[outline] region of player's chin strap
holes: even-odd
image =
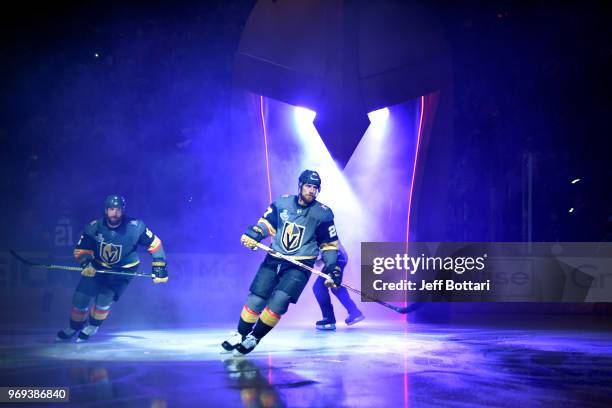
[[[64,265],[48,264],[37,263],[26,259],[17,254],[13,249],[9,249],[9,253],[18,260],[23,263],[32,267],[38,268],[49,269],[65,270],[74,271],[82,271],[81,267],[68,266]],[[126,276],[135,276],[146,277],[150,278],[154,276],[153,275],[134,273],[129,273],[116,271],[106,270],[97,270],[96,273],[109,274],[119,275]]]
[[[257,246],[263,250],[274,256],[282,259],[308,271],[327,280],[331,280],[331,278],[326,274],[301,262],[276,251],[269,247],[261,243],[257,243]],[[406,314],[410,311],[408,307],[401,307],[395,306],[372,297],[349,285],[341,282],[341,286],[350,291],[390,309],[402,314]]]

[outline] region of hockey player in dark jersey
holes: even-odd
[[[338,299],[348,312],[348,316],[345,320],[346,325],[353,325],[365,319],[364,316],[350,297],[348,291],[345,287],[341,286],[334,288],[330,288],[325,284],[326,280],[322,277],[318,277],[313,286],[313,291],[322,312],[323,319],[316,322],[316,328],[319,330],[336,330],[336,321],[334,311],[329,292],[330,290]],[[348,262],[348,256],[343,246],[339,243],[339,249],[338,254],[337,265],[343,272]],[[318,259],[315,267],[324,260]]]
[[[256,225],[250,226],[241,238],[241,242],[250,249],[257,249],[257,243],[267,237],[272,237],[271,247],[276,251],[313,267],[320,252],[324,263],[323,272],[330,276],[329,284],[339,286],[342,278],[341,269],[337,267],[338,239],[332,210],[315,199],[321,187],[321,179],[316,171],[306,170],[299,176],[298,195],[285,195],[272,202]],[[226,351],[236,350],[240,353],[246,354],[253,350],[260,340],[276,325],[291,303],[296,303],[308,281],[310,273],[268,253],[260,266],[250,286],[250,292],[241,313],[237,331],[221,344]]]
[[[88,340],[97,330],[107,317],[113,303],[117,301],[130,283],[132,276],[95,273],[99,270],[109,270],[127,273],[135,273],[140,262],[136,249],[140,245],[146,247],[153,257],[152,268],[153,283],[164,283],[168,281],[165,256],[161,241],[140,219],[124,217],[125,203],[123,197],[112,195],[106,198],[104,217],[94,220],[86,226],[74,250],[74,256],[82,267],[81,278],[73,295],[72,306],[68,328],[61,330],[57,333],[57,340],[67,341],[77,335],[77,342]]]

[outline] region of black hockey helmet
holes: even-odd
[[[122,196],[116,195],[110,195],[106,197],[105,202],[105,209],[112,208],[119,208],[123,210],[124,209],[126,204],[125,200]]]
[[[311,184],[317,186],[319,191],[321,190],[321,179],[318,173],[318,172],[311,170],[304,170],[300,175],[298,181],[299,179],[299,188],[301,189],[302,185],[305,184]]]

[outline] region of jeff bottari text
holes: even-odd
[[[381,291],[393,290],[404,291],[438,291],[443,290],[452,291],[490,291],[490,279],[483,282],[464,281],[456,282],[452,280],[437,280],[429,281],[423,280],[419,281],[403,280],[396,282],[385,282],[382,280],[374,280],[373,285],[374,290]]]

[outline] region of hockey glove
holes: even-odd
[[[261,241],[264,237],[262,228],[257,225],[254,225],[249,227],[241,237],[241,243],[245,246],[253,250],[257,249],[257,243]]]
[[[166,283],[168,280],[168,275],[166,265],[166,261],[162,260],[156,260],[152,262],[152,269],[153,281],[155,284],[160,283]]]
[[[96,275],[96,270],[93,264],[90,259],[89,259],[82,261],[81,266],[82,270],[81,271],[81,275],[88,277],[92,277]]]
[[[343,272],[341,267],[336,265],[329,265],[324,268],[322,272],[328,275],[331,278],[325,281],[325,286],[330,287],[336,288],[341,285]]]

